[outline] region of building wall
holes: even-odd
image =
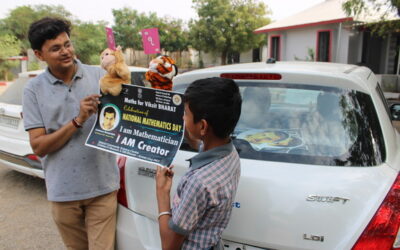
[[[249,50],[249,51],[241,53],[240,56],[240,62],[243,63],[252,62],[253,58],[253,50]]]
[[[330,62],[347,63],[348,59],[349,40],[351,35],[351,32],[338,24],[329,24],[325,25],[316,26],[273,32],[268,33],[268,40],[271,36],[280,35],[281,37],[281,60],[288,61],[298,60],[303,61],[310,60],[309,49],[313,50],[314,56],[314,60],[316,60],[318,32],[325,30],[331,30],[331,53]],[[341,30],[340,37],[339,41],[338,32],[339,28]],[[270,57],[270,51],[268,50],[268,57]]]
[[[352,34],[350,30],[344,27],[344,25],[336,24],[335,23],[336,28],[334,33],[336,33],[334,36],[334,43],[336,44],[334,52],[336,54],[333,56],[335,59],[334,63],[335,62],[340,63],[348,63],[348,62],[349,41]],[[339,33],[340,30],[340,35]]]

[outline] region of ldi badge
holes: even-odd
[[[324,240],[324,236],[320,236],[305,234],[303,234],[303,239],[306,240],[316,241],[323,242]]]

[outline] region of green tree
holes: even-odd
[[[396,32],[400,29],[400,20],[395,20],[391,18],[395,12],[397,15],[397,19],[400,15],[400,0],[347,0],[343,2],[342,7],[348,16],[353,16],[357,17],[361,15],[366,16],[377,16],[378,20],[375,22],[366,24],[366,26],[370,28],[372,32],[377,34],[383,36],[389,33]]]
[[[3,33],[11,34],[21,41],[22,45],[22,49],[21,54],[26,55],[27,51],[30,47],[28,39],[28,30],[31,23],[40,19],[47,16],[52,17],[59,17],[69,19],[73,16],[61,5],[37,5],[33,6],[29,5],[25,5],[16,8],[10,11],[9,15],[1,22],[0,26],[3,30]]]
[[[8,60],[10,56],[15,56],[19,54],[20,50],[21,43],[20,42],[17,38],[11,35],[7,34],[3,35],[0,35],[0,71],[5,80],[8,81],[9,70],[14,67],[18,65],[19,61]]]
[[[159,27],[160,42],[161,46],[165,51],[172,52],[180,52],[188,49],[189,38],[189,34],[187,30],[183,29],[184,24],[181,19],[177,19],[163,18]]]
[[[158,28],[159,32],[161,50],[162,49],[169,52],[187,50],[188,44],[188,38],[187,31],[183,30],[183,21],[179,19],[159,18],[156,14],[151,12],[148,14],[140,13],[136,10],[128,8],[124,8],[118,10],[114,9],[112,10],[114,17],[115,24],[113,27],[116,43],[125,48],[131,48],[135,50],[142,50],[142,37],[140,32],[142,29],[153,28]]]
[[[100,64],[100,53],[107,47],[105,29],[106,23],[102,22],[95,24],[87,22],[78,22],[73,28],[71,34],[71,39],[72,39],[77,57],[84,63],[89,64]]]
[[[120,10],[114,9],[112,11],[113,15],[115,24],[113,28],[114,33],[117,44],[125,48],[132,48],[138,50],[142,49],[142,40],[140,32],[142,29],[159,27],[162,22],[157,16],[156,13],[150,13],[147,15],[144,13],[140,13],[136,10],[126,7]]]
[[[221,64],[226,64],[227,55],[230,53],[238,53],[247,51],[260,46],[264,40],[264,36],[252,33],[257,28],[266,25],[271,21],[266,16],[268,13],[266,6],[262,1],[258,0],[193,0],[194,6],[199,18],[198,20],[191,20],[189,24],[190,30],[190,37],[191,43],[195,49],[221,55]]]

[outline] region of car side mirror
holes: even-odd
[[[390,113],[391,111],[392,120],[396,121],[400,121],[400,104],[398,103],[396,104],[394,104],[390,106]]]

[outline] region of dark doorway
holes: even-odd
[[[365,31],[363,35],[363,39],[362,56],[361,65],[365,66],[369,68],[376,74],[382,73],[380,71],[381,59],[382,51],[383,39],[380,37],[371,35],[370,31]]]
[[[281,51],[280,44],[280,36],[272,36],[271,39],[271,44],[270,57],[276,59],[274,60],[279,61],[280,59],[280,49]]]
[[[331,32],[330,30],[326,31],[320,31],[318,32],[317,45],[317,61],[326,62],[330,62],[331,60],[331,41],[332,37]]]
[[[240,63],[240,53],[236,52],[232,52],[228,53],[227,59],[227,63],[230,64]]]
[[[252,60],[254,62],[259,62],[261,61],[261,57],[260,52],[261,51],[260,48],[255,48],[257,49],[253,49],[253,53]]]

